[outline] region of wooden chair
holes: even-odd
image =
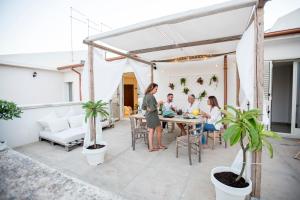
[[[132,142],[132,146],[133,150],[135,150],[135,146],[137,138],[138,139],[144,139],[145,145],[146,143],[149,149],[148,142],[148,131],[145,123],[141,121],[136,120],[134,117],[128,117],[130,118],[131,128]]]
[[[225,131],[223,127],[219,130],[210,132],[206,132],[206,138],[207,136],[206,144],[208,144],[208,139],[211,138],[213,140],[212,149],[214,149],[216,144],[216,140],[219,139],[219,144],[222,145],[223,136],[224,132]],[[224,139],[225,148],[227,148],[227,143]]]
[[[197,128],[199,129],[193,129],[189,130],[187,135],[184,135],[176,138],[176,158],[178,158],[179,148],[181,147],[188,148],[189,164],[192,165],[191,156],[192,150],[194,150],[197,155],[198,153],[198,162],[201,162],[201,141],[203,134],[203,129],[201,128]],[[199,134],[198,132],[199,130]],[[197,134],[194,134],[195,133]]]

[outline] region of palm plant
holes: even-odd
[[[100,100],[96,102],[92,101],[89,101],[85,103],[83,103],[82,107],[85,111],[85,121],[86,123],[88,119],[91,118],[91,130],[90,135],[91,141],[93,141],[94,142],[93,147],[95,149],[97,148],[96,139],[96,120],[98,116],[103,117],[108,117],[109,115],[109,113],[107,111],[107,107],[106,107],[108,103],[104,102],[101,100]]]
[[[246,165],[246,153],[248,150],[253,151],[260,151],[264,145],[266,147],[271,158],[273,157],[273,148],[270,142],[268,142],[267,138],[272,138],[279,139],[280,137],[274,132],[265,130],[264,125],[257,119],[260,115],[260,111],[257,109],[253,109],[246,111],[236,109],[230,106],[226,107],[230,110],[221,110],[226,115],[218,123],[223,123],[229,126],[224,133],[224,137],[225,141],[230,141],[231,146],[239,143],[242,149],[243,153],[243,161],[242,168],[239,175],[236,179],[236,182],[240,180],[244,172]]]

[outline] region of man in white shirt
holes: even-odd
[[[176,108],[173,102],[174,95],[171,93],[170,92],[167,96],[167,101],[163,103],[163,110],[166,111],[172,111],[176,112]],[[163,129],[165,128],[167,123],[165,122],[163,122],[162,125]]]
[[[165,110],[169,110],[167,111],[171,110],[175,112],[176,110],[176,108],[173,102],[173,99],[174,97],[172,93],[169,93],[167,96],[167,101],[163,103],[163,109]]]
[[[184,111],[186,113],[192,113],[194,109],[195,110],[196,109],[200,110],[200,104],[198,101],[197,102],[194,94],[190,94],[188,97],[188,103]]]

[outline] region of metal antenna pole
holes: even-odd
[[[73,16],[73,10],[71,6],[70,9],[70,38],[71,42],[70,40],[71,44],[71,59],[72,63],[74,62],[73,47],[73,32],[72,34],[73,30],[73,26],[72,19],[73,21],[72,17],[73,18],[72,14]]]

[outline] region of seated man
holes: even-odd
[[[200,110],[200,104],[196,99],[194,94],[190,94],[188,97],[188,103],[185,109],[184,108],[184,113],[187,114],[189,114],[193,112],[193,110]],[[186,130],[184,128],[185,125],[183,124],[178,124],[178,125],[181,130],[181,135],[186,135]]]
[[[172,110],[172,111],[176,112],[176,108],[173,102],[174,95],[171,93],[170,92],[167,96],[167,101],[163,103],[163,109],[164,111],[168,111]],[[163,130],[166,126],[167,122],[163,122],[162,124]]]

